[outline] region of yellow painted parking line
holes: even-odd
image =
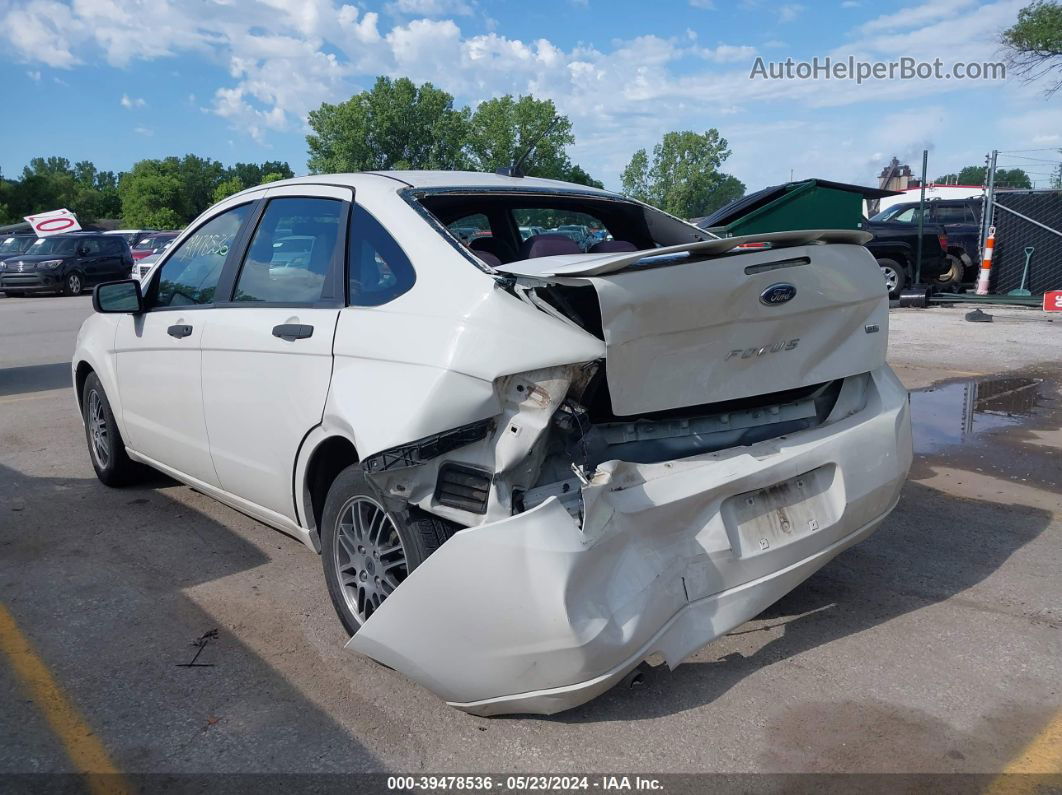
[[[0,604],[0,649],[6,656],[17,677],[47,721],[52,730],[61,742],[74,767],[85,776],[88,789],[95,794],[129,792],[128,788],[108,754],[87,723],[64,693],[4,605]]]
[[[1003,775],[996,779],[987,791],[993,795],[1016,795],[1020,793],[1034,793],[1042,791],[1041,785],[1045,783],[1039,776],[1059,777],[1059,781],[1052,785],[1062,782],[1062,711],[1059,711],[1048,725],[1003,770]]]
[[[6,397],[0,399],[0,405],[10,403],[20,402],[24,401],[44,399],[50,397],[54,397],[57,393],[67,391],[64,389],[59,390],[49,390],[22,396]]]

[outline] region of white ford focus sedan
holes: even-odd
[[[461,709],[478,714],[558,712],[599,695],[651,656],[673,665],[764,609],[848,546],[868,536],[896,504],[912,455],[907,393],[885,363],[888,300],[863,232],[815,230],[721,239],[646,205],[608,192],[546,180],[460,172],[383,172],[297,178],[249,189],[214,206],[189,226],[142,279],[100,285],[77,341],[72,371],[93,467],[107,486],[128,484],[147,464],[301,540],[320,554],[331,601],[352,638],[347,646],[403,673]],[[574,225],[592,230],[585,246],[560,230]]]

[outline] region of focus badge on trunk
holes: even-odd
[[[766,288],[760,295],[760,302],[765,305],[771,306],[785,303],[793,299],[797,292],[796,287],[788,283],[776,283]]]

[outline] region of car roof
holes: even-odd
[[[450,171],[382,170],[378,171],[312,175],[277,181],[247,189],[240,193],[288,185],[321,184],[348,186],[355,189],[379,186],[386,181],[402,184],[407,187],[424,189],[471,188],[557,191],[564,190],[594,193],[614,197],[615,193],[583,185],[556,180],[533,177],[511,177],[490,173],[466,171]]]

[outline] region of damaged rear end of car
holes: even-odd
[[[675,239],[678,221],[651,217],[645,227],[673,224],[671,233],[601,252],[483,259],[483,269],[499,295],[467,312],[452,346],[474,346],[476,319],[501,299],[547,328],[509,361],[480,371],[474,386],[461,386],[474,408],[455,412],[452,426],[365,456],[360,465],[384,507],[394,515],[431,514],[457,531],[399,583],[364,621],[347,646],[407,675],[462,710],[477,714],[554,713],[580,704],[607,690],[647,658],[661,656],[671,667],[773,603],[848,546],[868,536],[895,505],[912,458],[907,393],[885,363],[888,306],[878,270],[859,232],[817,231],[758,236],[768,247],[740,248],[745,239],[711,240],[690,226],[689,239]],[[446,221],[431,202],[412,197],[444,240]],[[516,214],[513,225],[540,223]]]

